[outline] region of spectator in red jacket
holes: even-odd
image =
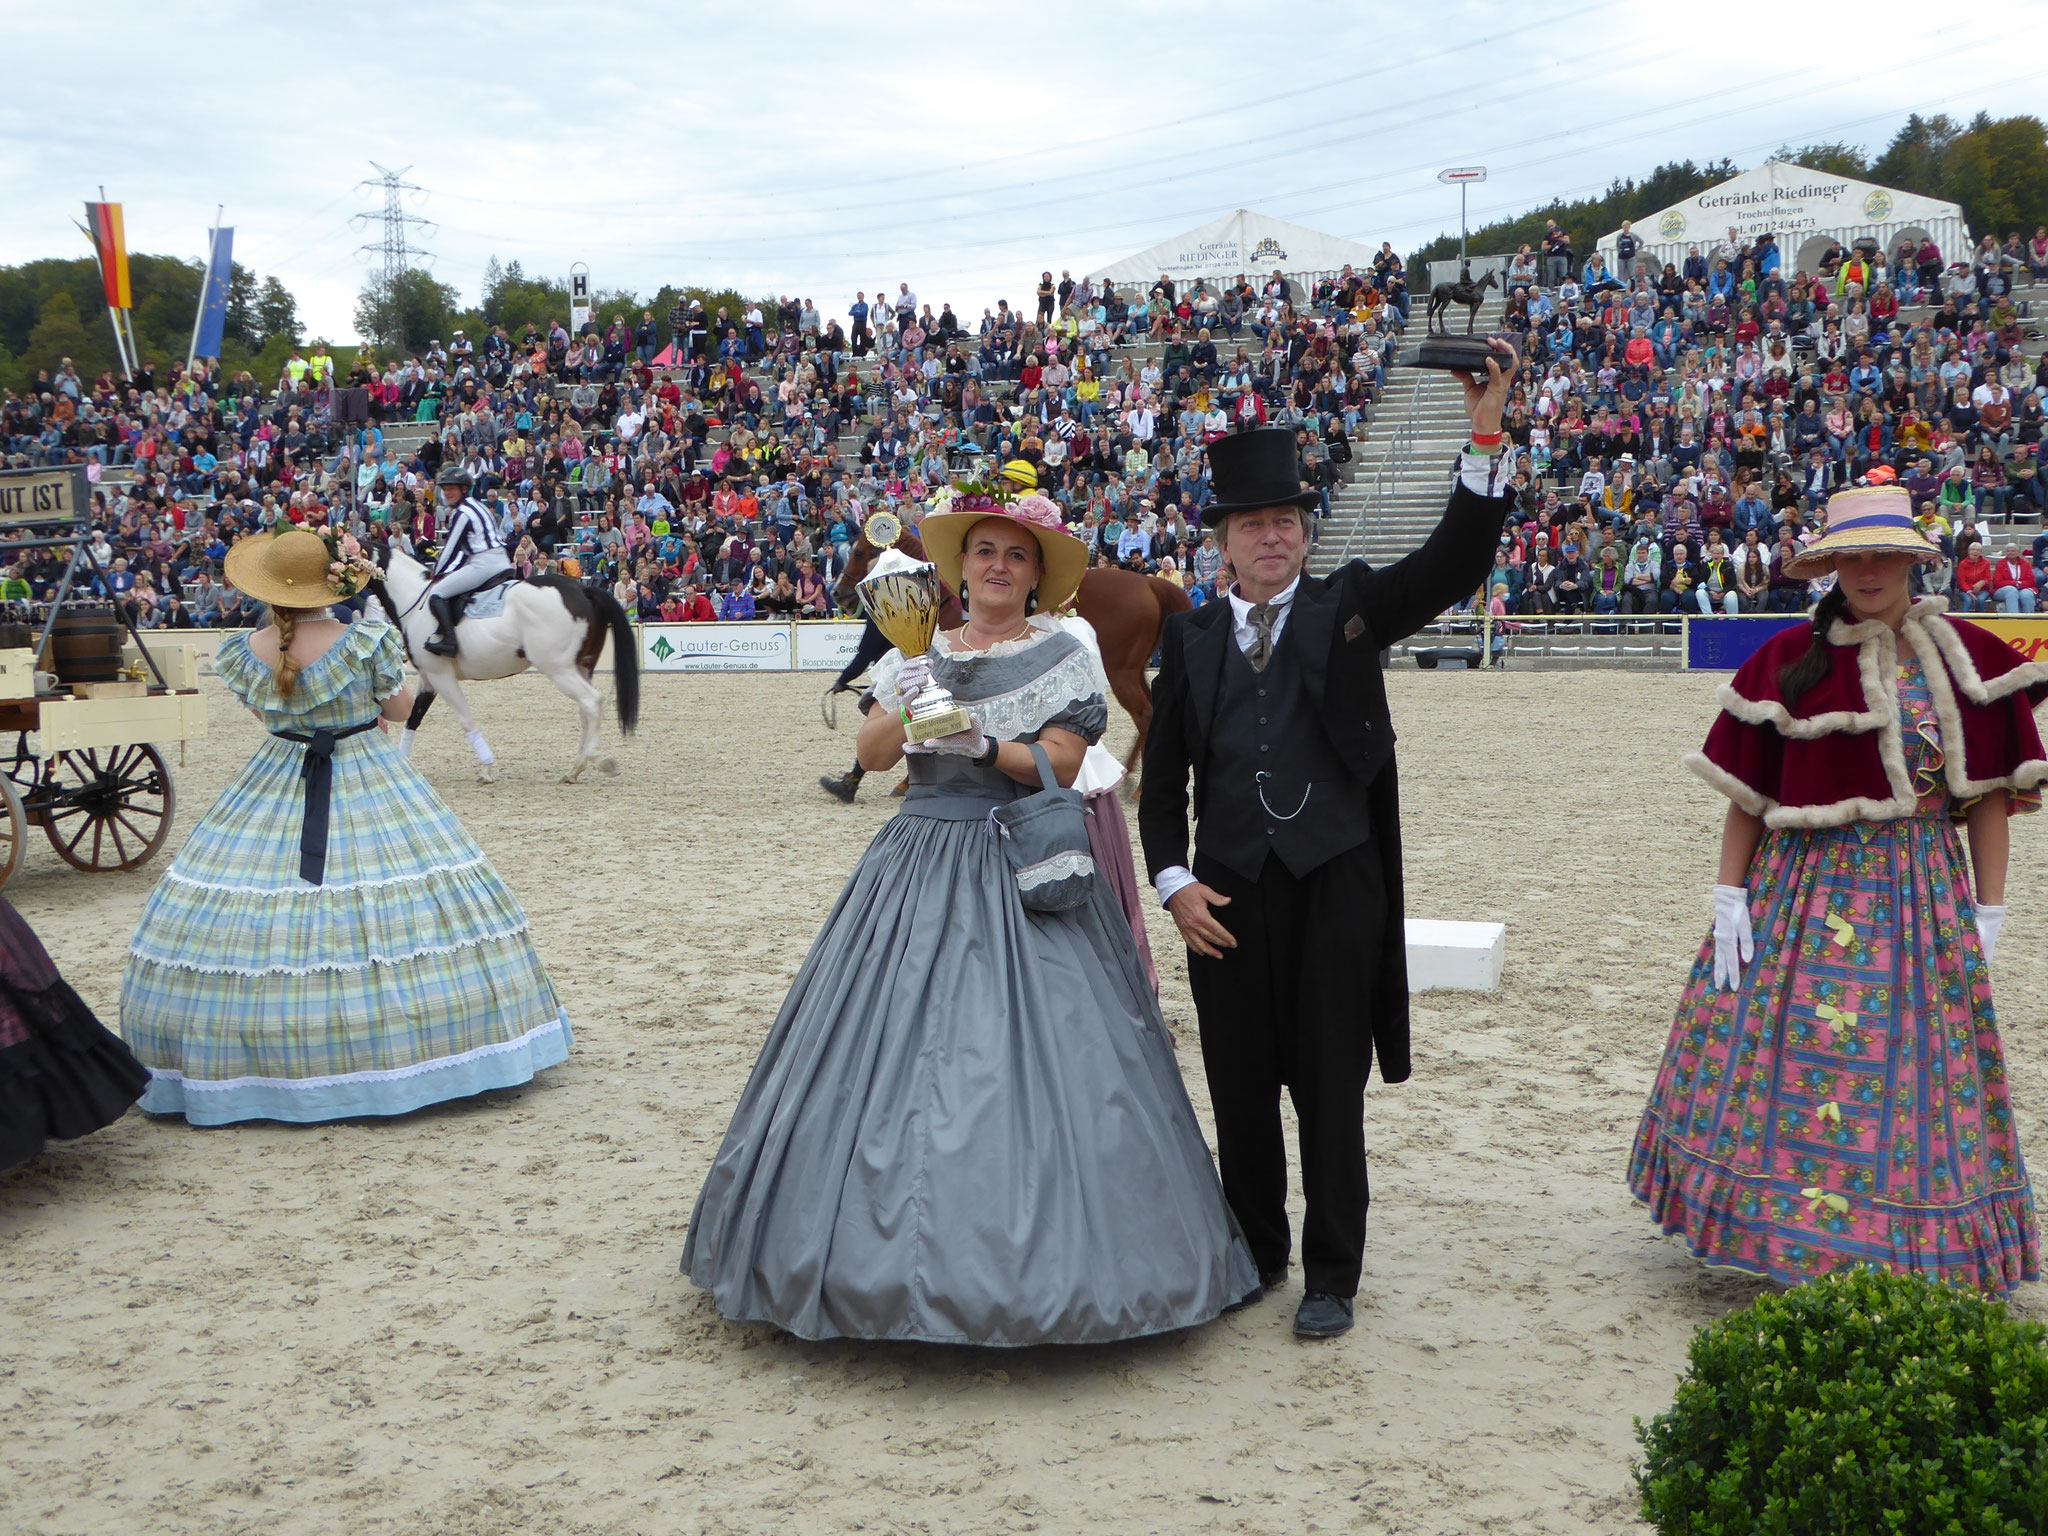
[[[2009,543],[2004,556],[1993,569],[1991,580],[1992,594],[1999,607],[2008,614],[2035,613],[2038,607],[2038,595],[2034,570],[2017,543]]]
[[[688,596],[682,603],[681,622],[717,622],[717,613],[700,585],[694,584],[690,587]]]
[[[1982,552],[1981,544],[1972,537],[1968,542],[1964,553],[1957,563],[1954,582],[1955,606],[1962,612],[1988,612],[1993,606],[1992,565]]]

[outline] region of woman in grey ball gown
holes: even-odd
[[[989,812],[1041,786],[1029,742],[1040,744],[1061,784],[1070,784],[1108,719],[1101,663],[1048,615],[1074,594],[1087,554],[1043,497],[1004,504],[970,493],[925,520],[919,532],[942,579],[964,597],[966,625],[941,636],[927,657],[883,657],[858,745],[863,767],[883,771],[910,752],[907,799],[860,859],[777,1016],[694,1210],[681,1266],[732,1321],[770,1322],[806,1339],[842,1337],[1008,1346],[1112,1341],[1198,1325],[1258,1293],[1258,1273],[1226,1202],[1125,919],[1101,877],[1089,901],[1058,914],[1025,909]],[[931,681],[943,685],[977,720],[960,735],[906,749],[900,709]]]

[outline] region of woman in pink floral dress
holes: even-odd
[[[1829,505],[1829,532],[1799,558],[1797,575],[1838,575],[1807,626],[1776,636],[1721,690],[1723,712],[1688,766],[1729,797],[1713,932],[1697,957],[1632,1154],[1629,1184],[1667,1232],[1683,1235],[1696,1257],[1789,1284],[1846,1268],[1875,1267],[2002,1293],[2040,1276],[2037,1220],[2015,1130],[1988,969],[2004,917],[2009,816],[2037,809],[2048,770],[2032,710],[2048,696],[2048,664],[2026,663],[1989,633],[1908,592],[1911,565],[1936,554],[1914,528],[1907,492],[1885,486],[1839,493]]]

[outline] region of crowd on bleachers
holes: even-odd
[[[94,479],[100,590],[150,625],[251,623],[253,611],[219,581],[227,545],[286,520],[350,527],[371,545],[431,554],[441,518],[432,484],[446,465],[466,467],[520,570],[607,584],[641,620],[826,616],[861,523],[882,507],[914,519],[933,491],[981,466],[1026,459],[1100,561],[1158,573],[1212,598],[1222,557],[1201,523],[1210,496],[1205,444],[1245,424],[1286,424],[1299,434],[1302,484],[1330,496],[1370,419],[1410,308],[1402,262],[1387,246],[1366,270],[1118,288],[1042,272],[1028,304],[1000,303],[968,321],[910,289],[858,294],[840,315],[796,297],[710,313],[687,301],[665,316],[615,314],[572,336],[566,324],[437,340],[408,356],[294,354],[274,382],[209,366],[87,382],[67,365],[0,403],[0,444],[10,465],[85,464]],[[2023,296],[2048,276],[2048,233],[1947,265],[1932,247],[1832,252],[1817,274],[1792,273],[1769,236],[1690,251],[1681,263],[1650,263],[1625,227],[1616,256],[1578,260],[1560,231],[1507,262],[1504,325],[1523,353],[1507,426],[1521,460],[1517,513],[1479,605],[1507,614],[1792,611],[1814,595],[1780,570],[1842,485],[1896,477],[1951,560],[1924,579],[1963,608],[2029,611],[2048,582],[2048,540],[2003,538],[2007,524],[2048,507],[2039,467],[2048,366]],[[47,596],[63,562],[48,551],[26,556],[0,579],[0,599]]]
[[[1506,427],[1522,456],[1516,512],[1495,569],[1472,605],[1501,614],[1645,614],[1800,611],[1817,595],[1811,584],[1785,575],[1784,563],[1820,532],[1830,495],[1848,485],[1893,482],[1911,490],[1917,520],[1948,558],[1917,579],[1964,611],[2034,612],[2048,578],[2048,536],[2013,528],[2048,511],[2041,461],[2048,364],[2030,297],[2048,280],[2048,231],[1984,242],[1971,261],[1946,262],[1932,242],[1828,251],[1816,273],[1791,272],[1771,234],[1689,249],[1680,263],[1651,261],[1629,225],[1618,235],[1614,267],[1599,251],[1580,261],[1554,223],[1540,249],[1525,246],[1507,262],[1505,324],[1523,355]]]
[[[219,579],[227,546],[285,520],[348,527],[380,554],[391,544],[425,555],[445,517],[432,488],[444,466],[467,468],[522,573],[559,572],[611,587],[641,620],[823,616],[864,518],[885,507],[914,520],[929,495],[980,466],[1027,460],[1101,562],[1157,572],[1211,597],[1220,557],[1200,526],[1210,496],[1205,444],[1240,425],[1282,423],[1299,432],[1303,484],[1329,493],[1376,401],[1409,303],[1400,259],[1386,246],[1368,271],[1188,284],[1162,277],[1143,292],[1042,274],[1029,306],[1000,303],[968,321],[899,284],[894,294],[856,295],[842,319],[801,298],[710,313],[684,302],[666,317],[615,315],[572,337],[566,325],[432,341],[415,354],[380,359],[368,347],[341,372],[325,352],[294,353],[277,381],[225,375],[207,362],[128,380],[83,380],[68,366],[0,406],[0,432],[10,464],[85,464],[94,479],[101,594],[130,605],[143,624],[241,624],[253,614]],[[22,561],[10,578],[43,598],[63,563],[48,551]]]

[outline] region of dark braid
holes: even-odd
[[[1802,695],[1825,679],[1831,667],[1828,633],[1836,619],[1846,616],[1848,604],[1845,590],[1838,583],[1817,604],[1812,615],[1812,636],[1809,648],[1797,658],[1781,668],[1778,679],[1783,702],[1788,708],[1794,706]]]

